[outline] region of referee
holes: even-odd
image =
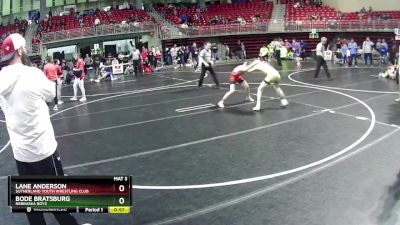
[[[211,49],[211,45],[212,44],[208,43],[204,46],[206,47],[202,50],[201,51],[199,55],[199,64],[201,64],[201,73],[198,86],[201,87],[202,87],[204,78],[206,74],[206,71],[209,71],[216,85],[216,88],[219,88],[219,82],[214,71],[212,66]]]
[[[281,67],[282,67],[281,58],[281,48],[283,47],[281,43],[281,39],[279,37],[274,43],[275,50],[275,54],[277,61],[278,66]]]
[[[40,70],[31,66],[25,48],[25,39],[19,34],[10,34],[4,41],[1,47],[2,55],[0,63],[4,66],[0,72],[0,105],[4,113],[11,144],[19,175],[64,175],[59,155],[56,150],[57,146],[52,125],[50,120],[48,108],[46,102],[51,102],[55,97],[55,89],[54,82],[47,79],[44,73]],[[59,224],[64,225],[78,225],[76,220],[70,213],[53,213]],[[26,213],[30,225],[46,225],[45,219],[43,213]]]
[[[140,62],[141,56],[140,52],[137,48],[136,50],[136,46],[133,45],[132,48],[131,55],[130,55],[132,59],[132,63],[134,70],[134,75],[136,76],[138,75]]]
[[[321,40],[321,42],[317,44],[316,51],[316,55],[317,65],[315,73],[314,78],[317,78],[319,74],[321,66],[323,67],[325,72],[328,79],[328,80],[332,80],[331,76],[328,69],[327,64],[324,58],[325,48],[326,42],[327,44],[327,39],[326,37],[322,37]]]

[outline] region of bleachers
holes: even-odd
[[[12,25],[1,26],[0,29],[0,36],[1,38],[4,34],[15,32],[17,30],[17,26],[16,28],[15,24],[10,24]]]
[[[387,16],[391,18],[392,19],[400,19],[400,11],[374,11],[370,13],[365,13],[361,15],[359,15],[359,12],[353,12],[344,14],[343,19],[344,20],[359,20],[360,18],[363,20],[365,20],[369,18],[371,19],[375,19],[379,17],[380,16]]]
[[[129,21],[130,17],[137,17],[138,21],[136,22],[141,22],[150,20],[151,16],[143,10],[133,10],[128,9],[124,10],[111,10],[111,15],[109,15],[103,11],[98,12],[96,15],[88,16],[83,16],[83,21],[84,27],[92,27],[97,16],[100,20],[101,24],[110,24],[111,21],[117,24],[121,23],[123,21]],[[79,21],[71,15],[67,15],[65,16],[52,16],[49,20],[45,20],[41,21],[42,26],[45,28],[44,32],[54,32],[62,30],[66,30],[75,29],[79,28]],[[65,22],[65,27],[57,25],[61,21]],[[51,29],[47,30],[48,25],[51,20]]]
[[[22,26],[27,26],[27,22],[25,19],[18,24],[13,24],[2,26],[0,26],[0,47],[2,43],[6,35],[10,33],[21,32]]]
[[[176,7],[176,15],[172,13],[164,13],[165,18],[177,25],[181,23],[180,16],[185,13],[193,22],[196,12],[199,16],[199,19],[197,23],[194,23],[194,25],[199,26],[203,26],[210,25],[209,20],[215,16],[227,18],[230,17],[233,23],[239,15],[248,23],[252,22],[252,17],[258,14],[261,20],[265,20],[270,19],[272,13],[273,7],[273,2],[266,2],[259,0],[249,2],[232,4],[229,3],[217,4],[209,6],[206,8],[205,12],[200,12],[199,6],[195,5],[187,7]],[[169,6],[158,7],[157,10],[158,12],[163,13]]]
[[[380,16],[388,17],[392,19],[400,19],[400,11],[374,11],[370,13],[366,13],[360,14],[360,12],[340,13],[335,9],[328,6],[323,5],[320,7],[313,5],[308,5],[303,3],[303,7],[299,8],[294,8],[294,0],[288,0],[288,3],[286,7],[285,17],[286,21],[304,20],[308,20],[310,15],[317,16],[321,17],[326,20],[337,20],[348,21],[367,20],[368,18],[372,19],[376,19]]]
[[[337,11],[333,8],[326,6],[317,7],[314,5],[304,5],[303,7],[299,8],[294,8],[294,4],[288,4],[286,7],[285,19],[290,21],[299,20],[308,20],[310,15],[323,17],[325,20],[339,19],[337,16]]]
[[[226,3],[212,6],[207,8],[207,16],[205,16],[206,19],[210,19],[214,16],[230,17],[234,20],[237,16],[241,16],[248,23],[252,22],[252,17],[257,14],[260,15],[260,19],[262,20],[271,18],[273,7],[273,2],[255,1],[250,2],[234,4],[230,4]]]
[[[180,19],[180,15],[185,14],[192,20],[194,20],[194,19],[196,12],[200,11],[200,9],[198,5],[194,5],[196,6],[186,7],[180,7],[176,8],[176,15],[171,12],[172,13],[164,13],[164,17],[172,23],[177,25],[181,23]],[[200,13],[198,25],[205,25],[207,24],[202,13]],[[164,12],[167,10],[168,6],[164,6],[162,7],[158,7],[156,10],[160,13]]]

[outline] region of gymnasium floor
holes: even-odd
[[[305,62],[301,71],[296,70],[293,62],[285,62],[282,71],[282,87],[291,105],[281,109],[273,88],[268,88],[264,95],[261,112],[252,112],[253,103],[244,102],[243,93],[237,92],[227,101],[225,110],[214,107],[229,87],[226,83],[219,89],[207,87],[196,88],[198,75],[190,70],[166,71],[158,72],[151,76],[126,77],[113,82],[109,81],[99,84],[85,84],[89,102],[65,103],[52,119],[65,172],[70,175],[132,175],[134,184],[133,197],[134,206],[131,215],[87,214],[74,214],[81,223],[87,222],[96,225],[158,224],[285,225],[366,225],[373,224],[392,225],[399,224],[400,170],[400,103],[396,103],[398,87],[395,82],[377,77],[382,68],[341,68],[336,65],[329,65],[334,81],[327,81],[323,69],[318,79],[313,78],[314,62]],[[10,146],[0,153],[0,204],[0,225],[22,225],[27,223],[24,214],[11,214],[7,206],[7,175],[17,173]],[[216,70],[221,82],[228,82],[228,76],[234,65],[217,65]],[[263,77],[260,72],[245,75],[254,94]],[[8,139],[5,124],[0,123],[0,145],[6,145]],[[70,96],[73,90],[71,86],[63,88],[63,95]],[[56,224],[54,218],[49,214],[49,224]],[[214,84],[209,76],[205,82]]]

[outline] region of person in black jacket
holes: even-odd
[[[151,69],[154,70],[155,66],[155,57],[153,51],[149,51],[148,60],[149,64]]]
[[[193,69],[196,71],[198,70],[199,60],[198,61],[199,52],[199,48],[198,48],[196,43],[193,43],[193,44],[190,49],[192,60]]]
[[[100,66],[101,60],[100,56],[98,55],[97,54],[94,58],[93,63],[93,70],[94,68],[95,77],[98,77],[99,73]]]
[[[238,40],[237,45],[235,47],[235,53],[236,59],[238,62],[240,58],[241,62],[243,60],[242,51],[242,46],[240,40]]]
[[[212,57],[214,61],[215,61],[219,60],[218,53],[218,45],[215,43],[213,43],[211,48],[212,52]]]
[[[179,62],[179,67],[185,67],[184,56],[185,55],[184,46],[181,46],[178,51],[177,54],[177,55]]]

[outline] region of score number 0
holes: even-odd
[[[119,204],[123,205],[125,202],[125,201],[124,197],[122,197],[118,199],[119,203]],[[125,186],[124,185],[120,185],[118,189],[120,192],[124,192],[125,190]]]

